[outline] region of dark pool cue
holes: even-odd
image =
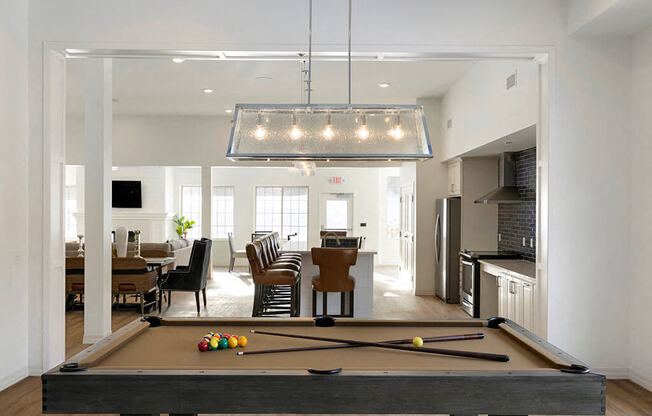
[[[505,362],[509,360],[509,356],[500,354],[445,349],[418,347],[414,347],[403,345],[391,344],[375,342],[361,341],[345,339],[321,337],[273,332],[254,330],[250,330],[251,333],[294,338],[307,339],[323,341],[374,347],[409,351],[445,355]]]
[[[298,352],[303,351],[326,350],[332,349],[355,348],[365,347],[363,345],[341,344],[336,345],[324,345],[316,346],[298,347],[278,349],[254,350],[239,351],[237,355],[265,354],[270,353]],[[423,338],[423,343],[432,342],[438,342],[462,340],[484,339],[484,333],[474,333],[476,334],[453,335]],[[396,340],[380,341],[381,343],[390,344],[411,344],[414,339],[398,339]]]

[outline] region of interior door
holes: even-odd
[[[348,235],[352,235],[353,231],[353,193],[322,193],[320,196],[320,225],[322,230],[346,230]]]
[[[414,270],[415,254],[414,250],[415,212],[414,183],[401,185],[400,196],[400,274],[402,278],[408,278],[413,284],[414,280]]]

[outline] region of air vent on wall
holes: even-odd
[[[506,80],[506,89],[508,90],[517,85],[517,72],[514,72],[513,74],[509,76]]]

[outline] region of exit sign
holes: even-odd
[[[331,177],[330,179],[330,183],[333,184],[342,184],[344,182],[342,177]]]

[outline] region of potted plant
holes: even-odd
[[[179,217],[174,215],[173,222],[176,226],[176,232],[179,237],[185,239],[189,230],[193,228],[195,221],[188,220],[183,216]]]

